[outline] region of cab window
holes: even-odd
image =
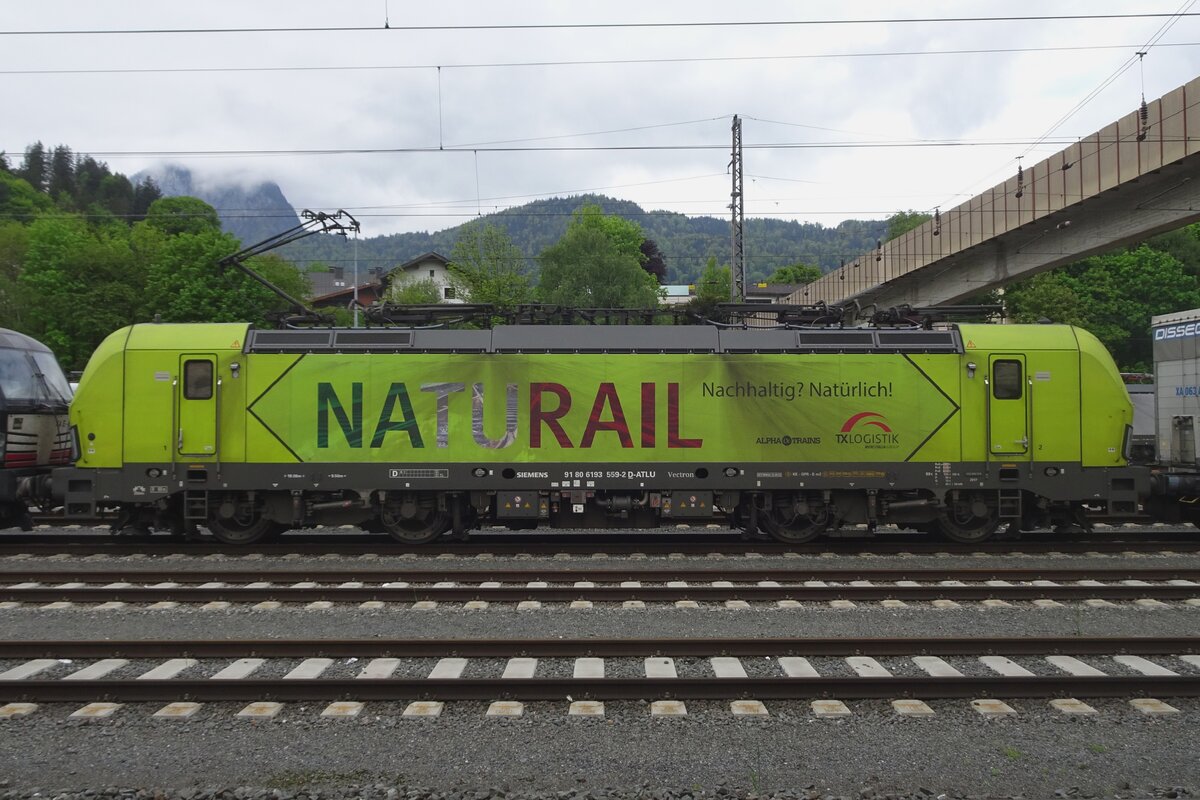
[[[1013,399],[1021,399],[1023,392],[1023,386],[1022,365],[1020,361],[1014,360],[998,360],[993,363],[993,397],[998,400]]]
[[[185,362],[184,369],[184,399],[203,400],[212,398],[213,394],[212,380],[213,376],[213,367],[212,362],[205,360],[190,360]]]

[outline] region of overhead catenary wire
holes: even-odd
[[[1043,140],[1054,134],[1057,130],[1117,79],[1141,60],[1142,56],[1135,53],[1120,65],[1116,70],[1050,126],[1043,135],[1021,155],[1026,155]],[[1169,17],[1157,31],[1137,50],[1144,54],[1154,47],[1157,43],[1180,18],[1193,15],[1185,11],[1194,5],[1198,0],[1185,0],[1177,12]]]
[[[118,159],[124,158],[286,156],[370,155],[391,154],[463,153],[588,152],[657,151],[698,151],[727,149],[727,144],[689,143],[684,144],[579,145],[569,146],[539,146],[521,147],[460,145],[358,148],[321,148],[126,150],[78,149],[95,157]],[[1029,139],[995,140],[946,139],[930,140],[855,142],[846,141],[747,143],[744,147],[749,150],[909,148],[926,148],[1007,147],[1031,144]],[[1074,142],[1073,137],[1054,140],[1039,140],[1037,144],[1069,144]]]
[[[454,70],[588,66],[603,66],[812,60],[977,55],[999,55],[1114,50],[1128,50],[1141,44],[1076,45],[1036,47],[1006,47],[927,50],[871,51],[734,56],[714,56],[602,59],[545,60],[531,61],[357,65],[332,65],[236,66],[104,68],[95,66],[83,68],[23,68],[0,69],[0,75],[86,75],[258,73],[309,72]],[[1156,47],[1197,47],[1200,42],[1157,43]]]
[[[1189,13],[1146,12],[1141,13],[1032,15],[996,15],[969,17],[906,17],[750,20],[611,22],[547,23],[503,23],[420,25],[390,25],[386,20],[384,25],[230,27],[226,28],[134,28],[27,29],[0,31],[0,36],[154,35],[203,34],[390,32],[538,31],[628,29],[757,27],[801,27],[873,25],[961,24],[984,23],[1077,21],[1147,19],[1197,15]]]
[[[724,149],[725,145],[699,145],[673,144],[650,146],[601,146],[561,148],[507,148],[499,145],[590,135],[594,134],[566,134],[561,136],[446,145],[443,140],[441,129],[441,106],[440,95],[441,87],[439,82],[439,118],[438,151],[451,150],[471,151],[475,160],[476,186],[476,215],[480,215],[483,211],[478,184],[479,152],[542,152],[602,150],[618,151],[635,150],[659,151],[677,149],[681,150]],[[994,143],[985,142],[924,140],[904,143],[889,142],[821,142],[747,144],[748,149],[778,148],[782,149],[828,147],[877,147],[996,146],[1008,146],[1012,144],[1027,144],[1026,140],[1018,140],[1014,142]],[[236,157],[259,155],[314,155],[374,153],[432,152],[434,148],[399,148],[380,150],[375,149],[248,151],[161,151],[153,155],[193,155],[200,158]],[[1163,17],[1170,21],[1180,18],[1177,14],[1166,14],[1073,15],[1016,17],[943,18],[948,22],[962,21],[967,22],[1058,19],[1118,19]],[[747,22],[727,23],[740,25],[755,24],[856,24],[870,21],[879,22],[913,22],[917,19],[896,20],[835,20]],[[97,151],[98,155],[116,158],[141,156],[136,150],[109,154]],[[1043,49],[1061,49],[1057,48],[995,48],[994,52],[1016,52]],[[656,23],[653,25],[714,25],[723,23]],[[619,23],[605,23],[601,25],[588,24],[582,27],[618,27]],[[783,56],[789,58],[827,57],[821,54],[805,54],[801,56]],[[484,29],[496,27],[507,29],[525,26],[477,26]],[[452,30],[469,29],[472,26],[444,26]],[[770,178],[764,175],[762,179],[802,181],[798,179]],[[384,17],[387,28],[387,10],[385,1]],[[554,28],[562,26],[531,26],[539,28]],[[783,213],[809,214],[814,212],[785,212]],[[770,56],[750,57],[759,60]],[[644,23],[637,23],[637,27],[646,27]],[[471,65],[444,65],[448,67]],[[364,67],[346,67],[352,69],[361,69]],[[526,62],[531,66],[539,62]],[[1084,49],[1082,46],[1068,49]],[[395,30],[405,29],[402,25]],[[920,21],[941,21],[925,19]],[[578,27],[573,24],[565,27]],[[710,60],[706,59],[686,59],[691,60]],[[926,54],[913,52],[914,55]],[[264,68],[269,69],[287,69],[283,68]],[[512,62],[515,67],[519,62]],[[1073,140],[1063,140],[1068,143]]]
[[[1174,25],[1182,18],[1194,16],[1189,10],[1198,0],[1185,0],[1174,13],[1164,15],[1165,21],[1146,42],[1138,47],[1135,54],[1120,64],[1116,70],[1060,117],[1040,136],[1031,143],[1026,148],[1017,158],[1018,164],[1021,158],[1028,155],[1041,145],[1049,142],[1054,133],[1135,64],[1140,62],[1144,55],[1153,47],[1159,46],[1159,42]],[[1009,167],[1005,166],[993,171],[991,176]]]

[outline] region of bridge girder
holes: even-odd
[[[880,309],[899,305],[932,306],[955,303],[1006,284],[1200,220],[1200,155],[1189,157],[1031,223],[852,296],[861,306],[873,305]]]

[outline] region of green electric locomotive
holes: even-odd
[[[82,378],[70,412],[76,464],[54,475],[69,517],[118,510],[118,525],[181,531],[204,525],[224,543],[248,543],[297,527],[353,524],[416,543],[481,527],[641,528],[717,519],[788,542],[804,542],[843,525],[897,523],[969,542],[985,540],[1003,524],[1020,528],[1077,521],[1083,511],[1114,515],[1134,513],[1149,476],[1127,463],[1133,409],[1111,356],[1091,334],[1066,325],[961,325],[945,329],[740,329],[703,326],[502,326],[485,330],[399,328],[259,330],[245,324],[143,324],[121,329],[100,344]]]

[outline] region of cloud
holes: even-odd
[[[896,210],[954,204],[963,190],[984,188],[1012,170],[1023,149],[1148,41],[1163,20],[659,28],[403,31],[402,25],[638,21],[786,20],[808,15],[855,18],[1128,13],[1131,6],[1118,0],[1043,2],[931,2],[911,10],[878,0],[845,6],[767,2],[739,9],[707,0],[654,4],[616,1],[597,8],[541,1],[514,6],[465,0],[454,5],[370,3],[333,6],[308,0],[236,3],[219,0],[195,6],[129,0],[116,5],[47,0],[6,9],[7,29],[372,26],[370,31],[3,37],[2,70],[81,69],[91,74],[5,75],[7,112],[0,121],[0,147],[14,154],[36,139],[94,153],[127,174],[163,160],[162,151],[280,150],[277,154],[174,156],[203,180],[276,181],[297,207],[355,209],[367,234],[436,229],[536,196],[594,189],[658,209],[723,216],[729,201],[729,116],[742,114],[746,145],[811,145],[746,150],[747,212],[835,225],[845,218],[878,218]],[[1141,93],[1140,72],[1132,69],[1064,126],[1059,135],[1085,135],[1132,109]],[[1194,48],[1152,49],[1145,66],[1148,97],[1156,97],[1195,76]],[[1101,45],[1130,44],[1125,50],[1059,50],[1054,52],[812,58],[824,54],[887,53]],[[894,142],[907,139],[998,140],[1006,144],[947,148],[813,146]],[[691,146],[711,149],[495,151],[495,147]],[[425,147],[433,151],[302,155],[292,150],[388,150]],[[1195,40],[1196,22],[1188,17],[1163,42]],[[273,71],[112,73],[97,70],[268,69]],[[391,69],[282,70],[281,67],[392,67]],[[621,64],[644,59],[734,59]],[[437,151],[466,145],[478,152]]]

